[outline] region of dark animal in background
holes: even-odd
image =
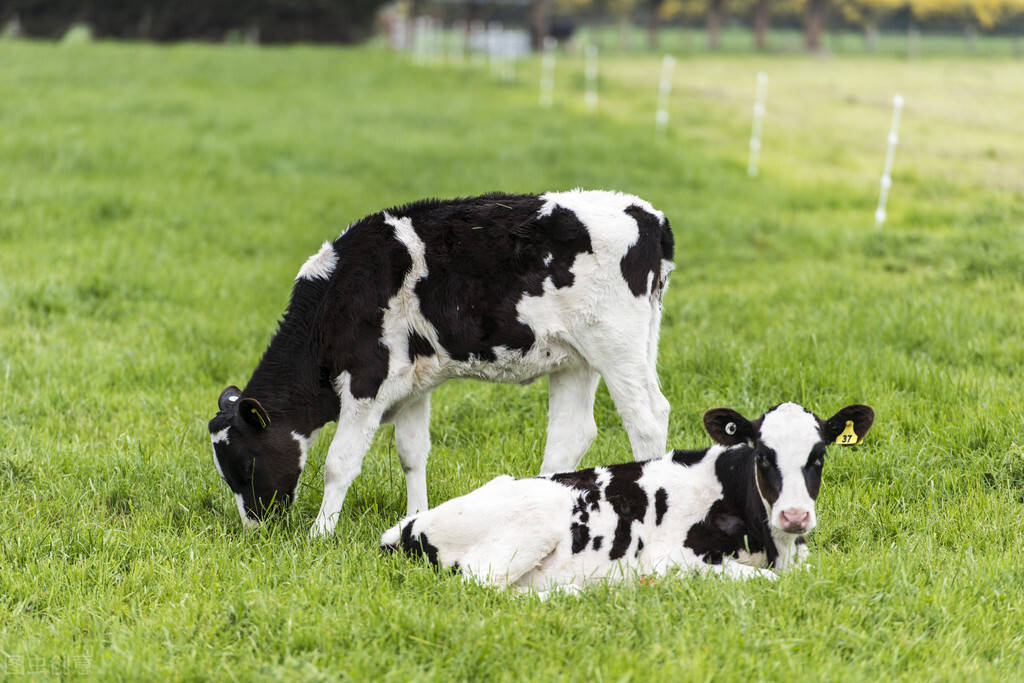
[[[831,442],[850,446],[862,439],[874,421],[873,409],[863,405],[847,406],[825,421],[795,403],[783,403],[752,422],[730,409],[712,409],[703,416],[707,432],[719,444],[703,450],[670,452],[662,458],[518,480],[504,475],[468,494],[404,520],[383,534],[381,548],[423,555],[436,565],[457,568],[465,575],[489,584],[539,590],[574,590],[598,579],[620,579],[641,574],[661,575],[673,570],[720,573],[734,578],[771,577],[804,561],[808,551],[803,536],[816,526],[815,501],[819,491],[826,448]]]
[[[429,446],[429,395],[448,378],[467,378],[524,384],[547,374],[550,378],[548,432],[541,473],[574,469],[596,435],[592,401],[602,376],[627,430],[635,458],[644,460],[664,453],[669,407],[659,388],[656,363],[662,297],[672,265],[673,237],[665,216],[639,197],[614,192],[578,190],[538,195],[495,194],[448,201],[427,200],[377,213],[357,222],[333,242],[327,242],[299,271],[285,317],[244,390],[229,386],[219,397],[219,411],[209,424],[216,467],[233,492],[244,524],[254,524],[270,509],[293,499],[311,442],[324,424],[337,419],[338,427],[326,457],[324,498],[310,535],[332,533],[348,489],[381,422],[394,422],[398,455],[406,475],[408,514],[428,509],[425,468]]]

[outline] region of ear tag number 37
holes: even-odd
[[[844,431],[836,438],[834,443],[842,445],[853,445],[858,443],[858,437],[854,430],[853,426],[854,424],[852,420],[847,420]]]

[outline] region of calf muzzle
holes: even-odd
[[[790,508],[780,512],[780,527],[787,532],[797,534],[806,532],[810,523],[811,513],[807,510],[796,508]]]

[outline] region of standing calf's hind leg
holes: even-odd
[[[585,365],[581,367],[567,369],[549,376],[549,386],[548,431],[541,473],[547,474],[574,470],[596,436],[597,429],[593,414],[595,392],[600,378],[596,371]]]
[[[398,455],[406,478],[407,492],[407,516],[428,509],[428,500],[426,484],[426,464],[430,447],[429,425],[430,413],[430,401],[428,393],[404,409],[395,419],[395,436]]]
[[[658,301],[633,298],[631,302],[620,307],[621,313],[613,319],[602,319],[588,329],[585,338],[581,339],[581,353],[603,378],[627,431],[635,460],[645,460],[665,456],[668,427],[669,404],[660,391],[656,367],[660,314],[660,307]]]
[[[606,385],[627,430],[635,460],[645,460],[665,456],[668,426],[668,415],[667,404],[656,384],[650,384],[642,374],[638,377],[629,377],[629,369],[618,368],[603,374]],[[652,407],[652,398],[656,394],[661,400],[658,405]],[[642,372],[643,368],[635,368]]]

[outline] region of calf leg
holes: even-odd
[[[322,504],[316,519],[310,531],[310,538],[328,535],[334,532],[347,491],[360,472],[363,458],[370,445],[380,423],[380,411],[366,409],[347,411],[343,408],[336,432],[328,451],[324,466],[324,494]]]
[[[395,419],[395,436],[398,455],[406,478],[407,492],[407,516],[429,508],[426,484],[426,464],[430,446],[429,424],[430,412],[430,400],[428,394],[408,405]]]
[[[661,457],[666,453],[668,406],[657,386],[656,379],[653,383],[643,364],[624,359],[622,363],[611,365],[602,370],[602,375],[628,434],[635,460],[645,460]],[[659,406],[657,413],[651,399],[656,394],[664,403],[664,407]]]
[[[652,298],[651,303],[651,317],[648,338],[647,359],[647,387],[652,411],[656,420],[661,424],[665,425],[666,435],[670,412],[670,404],[661,391],[657,367],[658,347],[660,332],[660,324],[661,310],[660,299]]]
[[[603,321],[589,329],[583,345],[583,356],[602,376],[628,433],[635,460],[643,460],[660,457],[665,454],[668,428],[668,403],[659,389],[656,367],[658,320],[651,317],[658,312],[644,305],[630,310],[612,322]]]
[[[564,370],[549,376],[549,389],[548,429],[541,474],[548,474],[574,470],[598,433],[593,414],[594,398],[600,375],[587,365],[583,366]]]
[[[555,534],[549,534],[544,537],[537,536],[525,542],[520,532],[503,534],[476,545],[467,552],[460,563],[461,570],[465,575],[483,583],[500,587],[506,587],[512,585],[522,576],[539,565],[556,548],[558,540]]]
[[[734,580],[746,580],[759,577],[771,580],[777,579],[778,575],[770,570],[758,567],[753,567],[725,558],[721,564],[705,565],[707,572],[720,574]]]

